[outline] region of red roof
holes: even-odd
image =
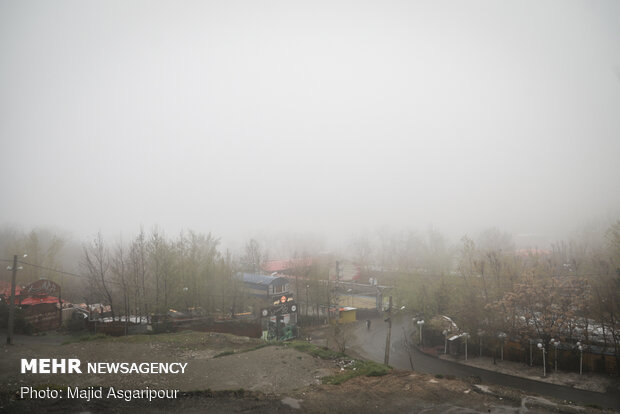
[[[273,260],[262,263],[262,269],[266,272],[272,273],[273,272],[280,272],[291,269],[307,267],[311,265],[313,260],[310,258],[296,258],[298,259],[280,260]]]
[[[43,297],[28,297],[22,300],[20,304],[23,305],[35,305],[45,303],[58,303],[59,299],[57,297],[49,296],[45,296]]]
[[[0,281],[0,296],[4,296],[8,298],[10,297],[11,293],[11,283],[9,282]],[[15,295],[18,296],[21,294],[21,287],[17,284],[15,290]]]

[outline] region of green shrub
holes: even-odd
[[[214,358],[218,358],[221,357],[235,354],[235,351],[231,350],[227,350],[227,351],[222,352],[214,356]]]
[[[342,372],[336,375],[324,377],[322,381],[324,384],[337,385],[341,384],[353,378],[360,376],[366,376],[370,377],[381,376],[388,374],[391,368],[388,366],[371,361],[359,360],[355,360],[353,364]]]

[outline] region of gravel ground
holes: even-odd
[[[239,389],[259,391],[266,393],[285,392],[320,382],[322,376],[330,375],[337,367],[333,362],[319,359],[292,349],[276,346],[265,347],[249,352],[244,352],[213,358],[220,353],[248,350],[262,343],[257,340],[218,333],[192,333],[173,336],[174,341],[161,343],[154,341],[132,343],[121,341],[89,341],[64,345],[32,344],[0,348],[3,357],[0,361],[0,390],[18,390],[21,385],[52,384],[56,386],[114,386],[126,389],[149,388],[176,389],[183,391],[206,390],[234,390]],[[184,374],[87,374],[83,368],[83,374],[20,374],[20,358],[79,358],[83,367],[89,362],[175,362],[188,363]]]

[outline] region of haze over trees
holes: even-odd
[[[619,353],[620,347],[620,220],[605,227],[595,226],[577,231],[568,241],[558,241],[545,248],[518,249],[510,234],[496,228],[487,229],[474,237],[464,236],[454,244],[434,228],[425,232],[384,230],[357,235],[338,253],[292,250],[295,256],[289,257],[298,266],[291,270],[293,295],[302,304],[301,315],[312,316],[337,300],[333,281],[335,261],[349,261],[360,267],[362,284],[373,276],[381,285],[393,287],[395,306],[406,306],[407,312],[427,318],[445,314],[456,321],[461,331],[491,335],[501,331],[515,337],[541,339],[547,344],[552,337],[571,342],[595,340]],[[142,229],[130,239],[111,241],[100,233],[77,248],[77,241],[47,229],[35,229],[26,233],[4,227],[0,232],[0,250],[5,261],[9,261],[13,252],[29,254],[23,260],[28,263],[19,273],[19,284],[24,285],[44,276],[62,285],[64,300],[111,305],[113,316],[128,315],[142,316],[165,313],[170,309],[199,311],[206,314],[230,314],[255,309],[237,275],[240,271],[261,272],[261,266],[267,259],[268,244],[252,238],[235,254],[221,247],[220,241],[215,235],[185,231],[172,238],[154,226],[149,232]],[[591,339],[593,325],[603,334]],[[0,280],[10,281],[10,272],[3,271]]]
[[[456,266],[449,272],[429,272],[427,268],[408,268],[394,267],[397,300],[418,314],[428,318],[438,315],[448,315],[457,322],[462,332],[478,333],[494,340],[500,331],[514,338],[525,338],[543,341],[548,350],[551,337],[572,343],[580,341],[590,342],[594,324],[602,333],[595,340],[606,347],[613,347],[617,356],[620,351],[620,300],[620,220],[596,237],[575,238],[567,242],[554,243],[549,249],[516,249],[508,236],[495,230],[484,232],[480,244],[467,237],[463,237],[456,258]]]

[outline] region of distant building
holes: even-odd
[[[341,323],[347,323],[354,322],[357,320],[356,315],[357,308],[351,307],[340,307],[339,310],[339,315],[338,322]]]
[[[42,331],[56,329],[61,323],[61,317],[62,302],[60,296],[60,286],[51,280],[41,279],[32,283],[25,287],[15,286],[15,305],[23,310],[23,318],[31,327],[38,331]],[[6,282],[0,282],[0,303],[6,304],[10,304],[11,288],[11,284]]]
[[[238,273],[238,279],[242,281],[248,293],[248,294],[262,298],[271,300],[275,300],[283,296],[291,296],[289,282],[288,278],[249,273]]]
[[[361,276],[361,267],[354,263],[346,261],[337,261],[325,256],[312,257],[298,258],[283,260],[275,260],[267,261],[262,264],[262,270],[267,273],[272,274],[278,274],[287,277],[306,278],[313,265],[324,265],[329,268],[329,280],[354,281],[360,280]]]
[[[262,270],[268,273],[278,273],[290,276],[301,276],[311,267],[314,262],[314,258],[294,258],[296,259],[280,260],[273,260],[267,261],[262,264]]]
[[[8,305],[10,301],[11,291],[11,283],[9,282],[0,281],[0,302]],[[15,291],[16,303],[19,303],[22,288],[18,285],[15,286]]]

